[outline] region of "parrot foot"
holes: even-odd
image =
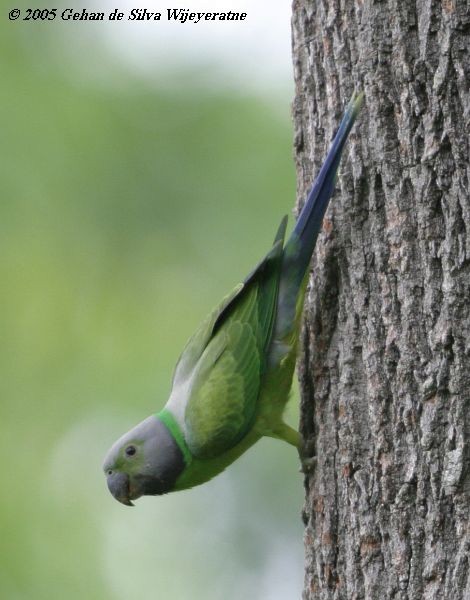
[[[310,475],[314,472],[317,462],[317,457],[315,456],[311,456],[309,457],[305,457],[301,458],[301,465],[299,469],[299,472],[303,473],[305,475]]]
[[[303,443],[302,447],[299,453],[301,464],[299,471],[306,475],[310,475],[314,472],[317,462],[317,457],[315,454],[315,439],[311,439]]]

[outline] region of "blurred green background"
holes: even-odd
[[[200,488],[159,498],[142,498],[132,510],[120,505],[109,496],[100,464],[107,448],[121,433],[166,403],[174,364],[187,338],[210,309],[247,274],[269,246],[281,216],[295,203],[288,92],[274,96],[225,85],[197,85],[208,74],[181,66],[172,81],[144,79],[114,64],[99,47],[83,43],[79,57],[72,58],[74,46],[64,43],[65,29],[45,23],[9,23],[3,10],[0,31],[2,85],[0,93],[2,142],[0,224],[1,437],[3,450],[0,508],[0,597],[7,599],[128,599],[280,599],[300,597],[303,573],[302,528],[299,515],[303,494],[296,453],[283,443],[264,439],[220,477]],[[296,425],[297,399],[291,403],[289,420]],[[67,35],[77,36],[89,30],[69,27]],[[85,76],[88,64],[94,76]]]

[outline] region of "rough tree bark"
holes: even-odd
[[[302,396],[301,430],[318,455],[316,469],[306,478],[305,525],[306,569],[304,599],[470,599],[469,555],[470,551],[470,208],[469,186],[470,82],[470,8],[464,0],[294,0],[293,47],[296,87],[294,112],[299,205],[303,200],[338,125],[344,105],[354,88],[365,90],[365,103],[346,150],[335,195],[328,210],[317,246],[307,300],[300,377]]]

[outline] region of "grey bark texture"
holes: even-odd
[[[293,47],[296,93],[293,107],[299,207],[320,165],[353,89],[365,91],[363,110],[352,132],[341,164],[338,184],[317,243],[307,297],[299,371],[302,395],[301,430],[317,457],[317,468],[306,477],[306,499],[304,508],[306,563],[304,599],[470,599],[470,178],[470,8],[461,0],[295,0],[293,6]]]

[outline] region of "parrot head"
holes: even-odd
[[[128,506],[133,506],[132,501],[144,495],[160,495],[171,491],[178,477],[184,469],[185,465],[183,454],[171,433],[163,423],[154,416],[150,416],[132,429],[118,440],[107,453],[103,465],[103,469],[106,476],[109,490],[116,500]]]

